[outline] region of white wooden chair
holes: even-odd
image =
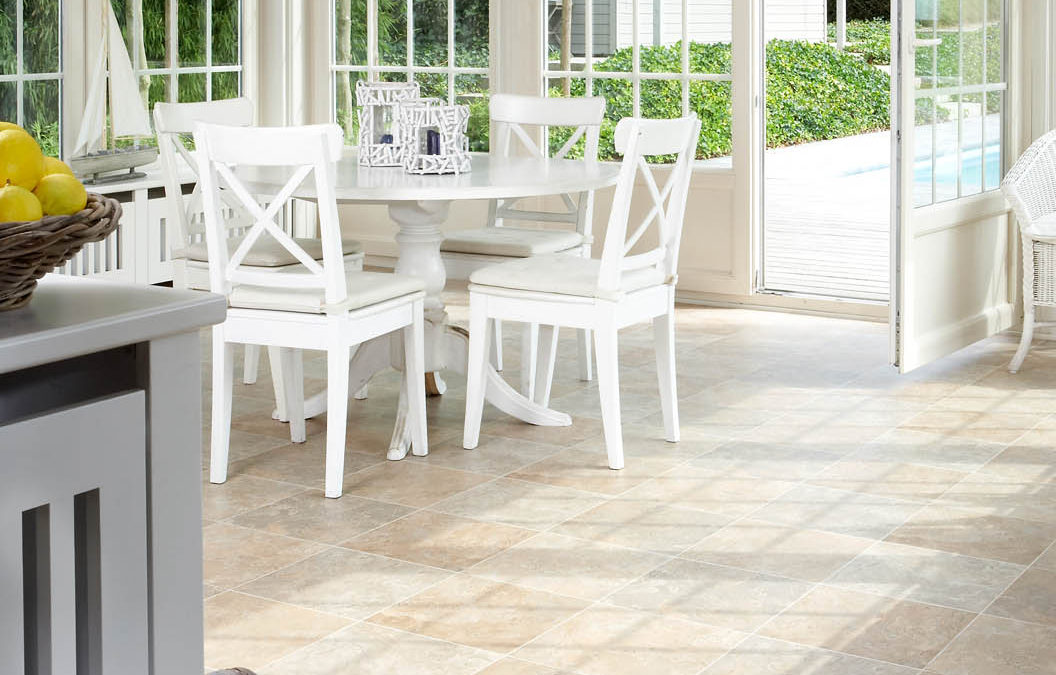
[[[584,192],[577,195],[561,194],[564,211],[541,211],[516,208],[517,200],[491,201],[487,227],[446,232],[441,251],[449,279],[468,279],[473,272],[494,264],[533,256],[560,253],[590,258],[594,192]],[[499,94],[490,98],[490,114],[498,133],[493,148],[500,156],[507,157],[515,154],[514,138],[531,157],[544,157],[548,155],[545,137],[541,146],[532,135],[533,131],[559,127],[572,128],[572,136],[552,157],[563,160],[582,139],[584,145],[583,162],[597,162],[600,129],[605,109],[605,98],[552,98]],[[523,393],[530,398],[534,396],[539,331],[537,324],[526,324],[522,344],[521,385]],[[592,380],[591,342],[589,332],[580,330],[579,349],[580,379]],[[494,325],[493,359],[498,370],[502,370],[502,323],[497,321]],[[507,226],[508,221],[570,224],[573,228],[549,229]]]
[[[1056,326],[1056,322],[1036,322],[1035,306],[1056,307],[1056,129],[1045,134],[1033,143],[1017,161],[1002,182],[1001,189],[1014,211],[1020,227],[1022,247],[1024,321],[1021,342],[1008,368],[1011,373],[1018,372],[1029,351],[1035,327]]]
[[[246,128],[197,123],[194,134],[204,208],[209,259],[210,290],[228,297],[229,309],[226,321],[213,329],[213,401],[210,478],[215,484],[226,481],[231,414],[234,344],[257,344],[283,348],[284,356],[303,349],[327,351],[327,426],[325,495],[334,498],[341,496],[345,445],[350,349],[361,343],[402,329],[404,380],[400,398],[405,400],[413,454],[427,454],[424,377],[423,316],[424,283],[417,277],[347,270],[344,265],[335,192],[336,166],[344,142],[338,125],[281,128]],[[320,217],[322,261],[317,261],[275,223],[275,217],[309,175],[314,178]],[[293,175],[264,209],[231,168],[282,167]],[[247,256],[262,238],[272,238],[300,263],[277,274],[244,264]],[[291,425],[303,424],[303,381],[290,360],[283,368]],[[222,208],[233,199],[253,218],[246,234],[231,253]]]
[[[478,446],[489,344],[487,329],[492,321],[508,320],[543,324],[541,341],[549,340],[559,325],[593,331],[604,432],[610,469],[624,468],[619,399],[617,333],[620,328],[652,320],[666,440],[676,442],[679,438],[674,351],[674,303],[677,263],[687,195],[700,124],[696,116],[669,120],[624,118],[616,128],[615,147],[624,158],[616,189],[600,260],[558,255],[542,256],[500,264],[474,272],[470,279],[470,339],[467,369],[467,396],[463,446],[468,450]],[[628,224],[636,182],[640,174],[649,199],[647,216],[628,236]],[[536,402],[547,406],[554,359],[553,349],[543,352],[537,375]],[[677,154],[677,158],[661,188],[646,157]],[[655,223],[655,247],[642,251],[636,246]]]
[[[254,113],[252,101],[246,97],[226,100],[194,103],[159,103],[155,105],[154,116],[164,179],[166,200],[170,217],[166,220],[169,242],[173,253],[174,287],[204,290],[209,288],[208,260],[200,185],[196,184],[189,194],[184,195],[183,184],[188,171],[195,177],[198,166],[183,141],[193,132],[196,121],[234,126],[252,126]],[[273,240],[259,241],[243,263],[264,271],[282,271],[285,267],[299,265],[298,260]],[[224,215],[227,236],[231,237],[234,247],[245,233],[251,220],[246,212],[225,193]],[[269,350],[279,420],[288,421],[282,384],[281,361],[276,350]],[[244,357],[243,382],[250,385],[256,382],[259,362],[259,346],[246,344]],[[350,270],[362,269],[364,257],[361,244],[353,240],[342,240],[346,268]],[[320,239],[297,239],[298,244],[316,260],[322,260]],[[295,442],[303,442],[305,438],[291,438]]]

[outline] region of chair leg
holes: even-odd
[[[1032,342],[1035,324],[1035,309],[1032,302],[1027,305],[1025,301],[1025,306],[1024,317],[1021,340],[1018,348],[1009,366],[1009,372],[1013,374],[1017,373],[1021,367],[1029,351]]]
[[[369,385],[365,384],[358,390],[354,393],[353,398],[356,400],[364,400],[368,399],[369,391],[368,393]],[[358,352],[359,345],[352,348],[351,353],[350,359],[354,357],[357,350]]]
[[[548,407],[550,398],[554,371],[559,334],[559,330],[557,326],[543,325],[539,327],[539,357],[537,365],[535,389],[535,402],[544,407]]]
[[[303,353],[301,349],[280,349],[282,362],[283,387],[289,423],[291,442],[296,443],[303,443],[306,439],[306,425],[304,413],[304,396]]]
[[[491,333],[493,340],[492,347],[492,361],[496,371],[501,372],[503,369],[502,322],[494,321]]]
[[[594,330],[594,337],[597,365],[597,371],[604,435],[609,461],[609,468],[614,469],[622,469],[624,465],[619,387],[618,362],[618,347],[617,330],[614,325]]]
[[[270,364],[272,381],[276,404],[276,411],[273,417],[279,421],[288,423],[289,419],[287,408],[287,401],[285,393],[285,378],[283,372],[282,353],[281,348],[270,346],[267,348]]]
[[[593,360],[592,337],[590,329],[577,329],[577,346],[579,370],[579,379],[582,381],[591,381],[593,378]]]
[[[407,423],[410,428],[412,454],[416,456],[424,456],[428,454],[424,354],[424,330],[423,301],[419,300],[414,303],[413,311],[414,317],[412,324],[403,329],[405,366],[404,373],[407,407]]]
[[[222,325],[212,329],[212,401],[210,479],[211,483],[225,483],[227,476],[231,421],[234,369],[234,345],[225,341]]]
[[[487,298],[479,294],[470,293],[469,347],[467,359],[466,411],[464,419],[464,435],[463,448],[468,449],[475,449],[479,442],[479,435],[482,418],[486,381],[485,375],[488,364],[489,328],[490,322],[487,315]]]
[[[329,498],[339,498],[342,493],[349,385],[349,346],[338,337],[331,340],[327,350],[327,419],[326,444],[325,496]]]
[[[653,319],[654,338],[660,395],[664,421],[666,441],[677,443],[680,439],[676,377],[674,327],[674,316],[672,310]]]
[[[521,382],[521,390],[524,396],[530,400],[535,400],[535,388],[539,339],[539,324],[533,323],[524,323],[522,335]]]
[[[258,378],[259,363],[260,355],[260,345],[245,344],[244,346],[243,383],[249,385],[255,384]]]

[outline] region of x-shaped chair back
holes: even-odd
[[[599,288],[615,292],[620,288],[620,277],[623,272],[651,267],[659,268],[665,275],[668,283],[675,284],[679,248],[693,160],[701,124],[695,116],[665,120],[634,118],[623,118],[615,130],[615,148],[624,157],[617,184],[603,249],[599,274]],[[635,194],[635,185],[640,175],[645,186],[647,214],[637,227],[628,234],[632,202]],[[632,255],[631,251],[654,225],[657,229],[655,247]],[[650,165],[646,158],[675,155],[674,165]],[[668,173],[665,181],[658,181],[664,172]]]
[[[510,157],[515,149],[514,140],[532,158],[544,158],[550,156],[545,132],[542,147],[532,136],[530,128],[540,128],[547,132],[553,127],[572,128],[572,135],[551,157],[555,159],[565,159],[580,141],[584,140],[583,161],[590,163],[597,161],[601,125],[605,109],[605,99],[600,97],[576,98],[552,98],[499,94],[492,97],[490,104],[491,118],[497,125],[497,152],[504,157]],[[489,218],[491,225],[500,226],[505,219],[539,222],[573,223],[581,233],[588,237],[592,218],[593,192],[579,194],[577,202],[568,194],[561,195],[565,211],[537,211],[512,208],[517,200],[502,200],[492,203]]]
[[[236,127],[198,123],[194,132],[199,175],[204,207],[211,291],[226,294],[237,284],[324,290],[327,304],[335,305],[345,300],[347,295],[335,190],[336,166],[343,148],[343,137],[339,126],[333,124],[277,128]],[[318,204],[323,255],[322,265],[311,257],[276,223],[276,217],[310,176],[314,179],[313,194]],[[242,265],[246,255],[263,236],[270,236],[299,261],[305,271],[277,274]],[[226,204],[224,192],[251,218],[246,234],[233,253],[229,253],[222,208]],[[288,176],[282,188],[262,206],[242,177],[257,169]]]

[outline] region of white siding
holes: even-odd
[[[767,39],[790,39],[820,41],[825,40],[826,0],[765,0]],[[732,41],[732,0],[689,0],[688,34],[691,41],[707,43]],[[660,44],[671,44],[680,40],[682,21],[680,0],[639,0],[639,40],[642,45],[654,45],[654,3],[659,2],[662,15]],[[616,0],[616,44],[618,48],[631,47],[633,34],[633,0]]]
[[[615,12],[611,10],[616,0],[593,0],[593,32],[594,54],[603,56],[611,54],[614,50],[613,26],[616,19]],[[573,4],[572,45],[572,53],[577,56],[585,56],[584,46],[585,38],[584,26],[585,2],[579,0]]]

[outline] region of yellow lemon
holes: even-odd
[[[8,185],[0,189],[0,222],[25,221],[39,220],[42,216],[42,207],[36,196],[30,191],[16,185]]]
[[[23,128],[16,124],[10,122],[0,121],[0,131],[11,130],[25,131]]]
[[[64,174],[73,176],[74,174],[71,168],[64,162],[54,157],[45,156],[43,160],[44,162],[44,176],[55,174]]]
[[[9,183],[31,190],[35,187],[44,172],[43,154],[35,139],[24,131],[8,129],[0,132],[0,186]]]
[[[87,200],[86,190],[80,182],[72,176],[60,173],[45,176],[40,180],[33,193],[38,199],[45,215],[71,215],[85,208]]]

